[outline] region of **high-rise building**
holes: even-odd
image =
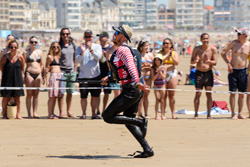
[[[233,28],[240,27],[244,27],[250,29],[250,14],[249,10],[250,6],[250,1],[248,0],[216,0],[215,3],[214,20],[214,25],[216,29],[225,29],[232,30]]]
[[[55,6],[57,10],[57,25],[59,28],[68,27],[72,29],[80,29],[81,27],[81,0],[55,0]]]
[[[204,9],[204,28],[207,29],[213,29],[214,27],[214,6],[205,6]]]
[[[0,1],[0,29],[9,29],[9,0],[4,0],[6,1]]]
[[[145,0],[146,2],[146,28],[156,28],[157,26],[157,11],[158,9],[157,0]]]
[[[146,0],[135,0],[135,8],[134,10],[135,16],[134,20],[135,18],[135,27],[140,28],[138,29],[142,29],[146,27]]]
[[[126,24],[132,27],[136,26],[135,17],[135,12],[134,14],[135,8],[135,0],[117,0],[117,5],[118,5],[120,9],[119,13],[120,13],[119,19],[120,17],[120,25],[125,24]]]
[[[162,4],[158,6],[158,17],[157,21],[158,21],[157,29],[174,29],[175,17],[175,10],[171,9],[167,9],[166,6],[167,5]]]
[[[203,10],[204,6],[204,0],[169,0],[169,9],[175,9],[176,11],[176,19],[175,26],[179,28],[203,28],[204,24],[203,26],[204,20],[203,22],[204,14]]]
[[[25,17],[26,19],[26,11],[25,13],[26,7],[26,0],[9,0],[9,23],[10,29],[25,29],[26,27],[26,22]]]

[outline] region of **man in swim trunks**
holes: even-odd
[[[247,66],[247,61],[250,51],[250,42],[248,41],[247,40],[248,32],[246,29],[242,28],[238,30],[234,30],[237,32],[238,38],[237,40],[234,40],[228,44],[222,52],[221,54],[225,62],[227,63],[228,67],[229,75],[228,73],[229,86],[229,90],[235,92],[238,90],[240,92],[245,92],[247,91],[248,79],[247,69],[246,64]],[[239,94],[238,101],[238,117],[235,113],[235,95],[237,94],[230,94],[230,105],[232,112],[232,119],[245,119],[246,117],[242,115],[242,111],[243,105],[244,94]],[[226,55],[231,49],[232,51],[232,57],[231,61],[229,61]]]
[[[216,65],[217,61],[217,49],[209,44],[209,34],[205,33],[203,33],[200,38],[202,43],[202,45],[194,48],[191,59],[191,63],[189,64],[196,64],[195,83],[195,87],[197,91],[194,100],[195,115],[194,116],[195,119],[198,119],[198,112],[200,101],[200,97],[202,93],[198,90],[202,90],[204,86],[206,91],[211,91],[213,86],[213,76],[212,67]],[[210,92],[206,92],[207,102],[207,117],[208,119],[212,119],[210,113],[212,106],[212,96]]]

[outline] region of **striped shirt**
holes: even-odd
[[[116,52],[116,54],[114,58],[113,62],[115,66],[120,67],[124,65],[125,65],[128,71],[127,71],[122,68],[119,69],[118,72],[119,77],[122,79],[126,78],[130,76],[133,78],[131,79],[125,80],[121,80],[121,84],[123,85],[124,84],[131,83],[135,83],[139,82],[139,75],[136,67],[135,64],[133,56],[129,48],[125,46],[119,46]]]

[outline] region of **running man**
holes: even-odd
[[[191,59],[191,63],[189,64],[196,64],[195,83],[195,87],[197,91],[194,100],[194,104],[195,112],[194,119],[198,119],[198,112],[200,101],[200,99],[202,92],[201,92],[197,90],[202,90],[204,86],[206,91],[211,91],[213,86],[213,76],[212,67],[216,65],[217,61],[217,49],[209,44],[209,34],[205,33],[202,33],[200,37],[202,44],[201,46],[198,46],[194,48]],[[207,117],[208,119],[212,119],[211,115],[210,114],[212,106],[212,96],[210,92],[206,92],[207,102]]]

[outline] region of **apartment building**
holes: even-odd
[[[146,0],[135,0],[135,7],[134,11],[135,15],[134,19],[135,21],[135,28],[141,29],[145,28],[147,24],[146,23]]]
[[[120,25],[125,24],[130,25],[128,26],[134,27],[136,26],[135,17],[135,0],[117,0],[117,7],[118,5],[120,9],[119,13],[120,13],[119,17],[120,19],[120,23],[119,23]]]
[[[214,6],[205,6],[204,9],[204,28],[207,29],[214,29]]]
[[[81,0],[55,0],[55,7],[57,10],[57,25],[59,28],[68,27],[72,29],[81,29]]]
[[[182,28],[203,28],[204,24],[204,11],[203,13],[204,5],[204,1],[202,0],[173,0],[169,1],[169,8],[171,9],[175,9],[176,18],[175,23],[175,27]]]
[[[26,9],[26,25],[28,29],[38,29],[42,30],[47,29],[54,29],[57,27],[56,24],[56,9],[50,4],[49,3],[44,1],[40,2],[36,0],[30,0],[27,2]]]
[[[248,0],[217,0],[215,1],[214,18],[214,25],[216,29],[225,29],[232,30],[233,28],[240,27],[244,27],[250,29],[250,11],[249,13],[250,1]]]
[[[145,0],[146,2],[146,28],[156,28],[157,26],[157,13],[158,7],[157,0]]]
[[[168,9],[165,7],[167,6],[162,4],[158,6],[158,10],[157,25],[157,29],[165,29],[163,30],[170,29],[174,29],[175,19],[175,10]]]
[[[0,29],[9,29],[9,0],[3,0],[1,1],[0,2]]]
[[[9,28],[12,29],[26,29],[27,25],[26,27],[26,0],[9,0]]]

